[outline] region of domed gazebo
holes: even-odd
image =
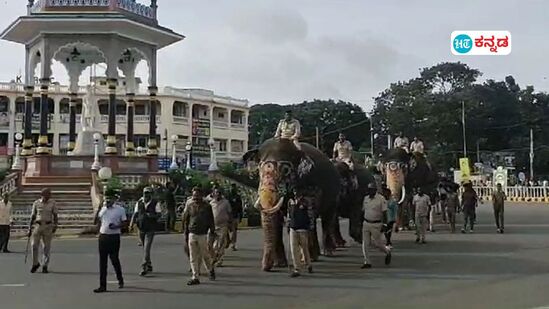
[[[126,80],[125,91],[128,103],[126,156],[134,154],[133,131],[134,95],[136,91],[135,76],[136,67],[140,60],[145,60],[149,69],[149,92],[151,102],[155,102],[157,90],[157,51],[183,39],[183,36],[158,24],[157,15],[157,1],[153,0],[147,5],[131,0],[28,0],[27,15],[20,17],[0,34],[1,39],[24,44],[26,48],[25,69],[26,96],[24,130],[23,155],[32,155],[49,156],[50,152],[49,148],[47,118],[48,89],[50,85],[52,72],[51,66],[53,59],[61,62],[67,70],[70,82],[70,115],[69,150],[73,151],[76,138],[76,104],[78,97],[78,80],[83,71],[94,64],[105,63],[109,88],[109,116],[106,154],[117,155],[116,142],[116,101],[118,70],[122,72]],[[40,131],[37,148],[33,150],[32,138],[32,98],[35,87],[35,78],[39,79],[41,100],[40,123]],[[156,139],[156,104],[150,104],[150,127],[148,149],[148,155],[155,157],[158,153]],[[34,76],[37,65],[41,76]]]

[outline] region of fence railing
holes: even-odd
[[[508,199],[512,201],[520,201],[543,202],[549,202],[549,187],[541,186],[522,187],[516,186],[510,186],[503,189]],[[495,187],[487,186],[472,186],[481,200],[491,200],[492,196],[496,189]]]
[[[0,196],[2,196],[6,193],[10,194],[16,191],[17,190],[18,178],[19,177],[18,173],[13,173],[8,175],[7,175],[4,180],[0,183]]]

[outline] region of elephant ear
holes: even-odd
[[[297,168],[297,174],[299,178],[302,178],[309,174],[312,169],[314,165],[314,163],[312,159],[307,156],[303,156],[305,157],[302,157]]]
[[[247,152],[243,155],[243,161],[246,163],[250,161],[255,161],[253,162],[259,163],[259,149],[254,149]]]
[[[416,160],[415,156],[411,155],[413,156],[410,156],[410,159],[408,165],[409,165],[409,169],[410,171],[414,171],[417,168],[418,164],[417,160]]]

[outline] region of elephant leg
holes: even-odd
[[[314,262],[318,261],[320,254],[320,250],[317,233],[316,224],[315,222],[314,230],[309,233],[309,250],[312,262],[313,261]]]
[[[334,221],[334,241],[336,245],[337,248],[341,248],[345,247],[346,243],[347,242],[343,239],[340,228],[339,217],[338,219],[337,215]]]
[[[335,220],[335,214],[331,214],[329,215],[324,215],[322,218],[323,240],[324,256],[333,256],[336,247],[333,239]]]
[[[275,267],[287,267],[288,263],[284,246],[284,240],[283,242],[284,236],[284,229],[283,218],[279,215],[277,215],[276,235],[275,250],[276,258],[276,262]]]
[[[274,265],[276,240],[277,234],[275,230],[275,217],[272,215],[262,214],[261,216],[264,235],[263,249],[262,268],[263,271],[271,271]]]

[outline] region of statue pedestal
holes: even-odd
[[[78,156],[95,156],[94,143],[94,139],[93,135],[100,132],[101,138],[98,143],[98,154],[103,155],[105,151],[105,145],[104,141],[103,136],[100,131],[83,131],[78,133],[77,139],[75,144],[75,148],[73,151],[73,155]]]

